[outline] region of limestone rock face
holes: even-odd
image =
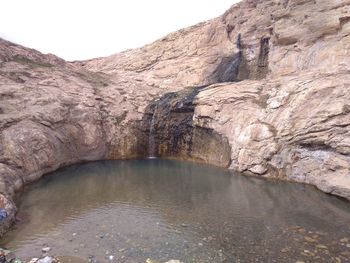
[[[324,191],[342,196],[350,199],[350,161],[349,150],[350,126],[349,104],[350,94],[348,90],[350,85],[350,75],[346,72],[340,72],[336,74],[306,73],[300,75],[280,77],[276,79],[268,79],[261,81],[243,81],[239,83],[212,86],[200,92],[195,101],[196,106],[194,118],[196,125],[214,130],[228,138],[231,149],[231,169],[269,177],[274,177],[313,184]]]
[[[107,57],[69,63],[53,55],[47,55],[0,39],[0,199],[0,207],[8,211],[6,222],[0,222],[0,235],[14,218],[15,210],[12,200],[13,194],[25,184],[39,178],[44,174],[60,167],[79,162],[103,159],[119,159],[148,156],[152,116],[158,116],[155,123],[157,154],[161,156],[201,161],[228,167],[245,173],[313,184],[324,191],[350,199],[350,32],[350,0],[244,0],[232,7],[222,16],[176,32],[141,48],[127,51]],[[187,88],[201,85],[194,96],[187,96]],[[156,113],[157,106],[164,115]]]
[[[204,85],[211,83],[216,83],[220,79],[225,80],[218,71],[220,65],[229,63],[239,52],[236,44],[236,40],[232,41],[228,36],[227,29],[221,18],[217,18],[173,33],[151,44],[145,46],[139,49],[129,50],[109,57],[90,60],[91,61],[75,62],[90,71],[106,73],[114,79],[121,81],[134,81],[135,85],[147,85],[147,89],[154,87],[158,89],[167,91],[178,90],[188,86]]]

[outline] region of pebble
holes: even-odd
[[[53,258],[49,256],[47,256],[45,257],[40,259],[35,263],[53,263]]]
[[[173,260],[170,260],[164,263],[184,263],[179,260],[177,260],[171,259]],[[146,261],[146,263],[160,263],[158,261],[152,260],[148,258]]]
[[[112,255],[111,255],[108,257],[110,261],[113,261],[114,260],[114,256]]]
[[[45,247],[43,248],[42,249],[43,254],[44,253],[48,253],[51,249],[50,247]]]
[[[318,248],[323,249],[328,249],[328,247],[324,245],[319,244],[315,246]]]
[[[310,237],[305,236],[304,239],[308,242],[312,243],[316,242],[316,240]]]

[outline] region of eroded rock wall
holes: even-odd
[[[0,39],[0,188],[1,198],[0,206],[8,211],[8,220],[1,221],[0,228],[0,235],[14,219],[15,206],[11,200],[14,192],[19,190],[26,184],[39,178],[43,175],[60,167],[79,162],[112,158],[131,158],[142,154],[138,140],[143,138],[138,135],[137,116],[141,116],[142,103],[137,103],[136,99],[128,99],[129,93],[123,91],[123,87],[116,87],[116,84],[103,74],[88,72],[84,69],[78,68],[52,55],[44,55],[34,50],[28,49]],[[147,100],[143,97],[143,103],[147,104]]]
[[[197,95],[194,119],[196,125],[214,130],[228,138],[231,148],[231,161],[230,168],[241,172],[245,172],[261,176],[278,178],[312,184],[326,192],[336,194],[350,199],[350,133],[349,88],[350,84],[349,71],[334,74],[310,73],[260,81],[243,81],[239,83],[211,86]]]

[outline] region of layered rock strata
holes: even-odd
[[[12,201],[13,194],[26,184],[57,168],[79,162],[103,159],[121,159],[148,156],[152,117],[156,152],[160,156],[201,161],[223,166],[245,173],[313,184],[324,191],[350,199],[350,95],[350,0],[245,0],[233,6],[222,16],[176,32],[142,48],[126,51],[109,57],[69,63],[53,55],[46,55],[0,39],[0,207],[7,211],[9,217],[1,223],[1,234],[14,219],[15,207]],[[206,86],[194,90],[193,86]]]

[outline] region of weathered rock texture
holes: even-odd
[[[0,234],[14,218],[13,194],[27,183],[40,178],[43,174],[69,164],[90,160],[132,158],[147,155],[151,120],[155,117],[153,129],[157,155],[161,156],[196,160],[229,167],[240,172],[313,184],[324,191],[350,199],[350,1],[344,0],[245,0],[230,8],[223,16],[171,34],[140,49],[129,50],[109,57],[80,62],[69,63],[52,55],[46,55],[0,39],[0,206],[9,212],[8,220],[1,223]],[[188,88],[207,85],[201,89]]]

